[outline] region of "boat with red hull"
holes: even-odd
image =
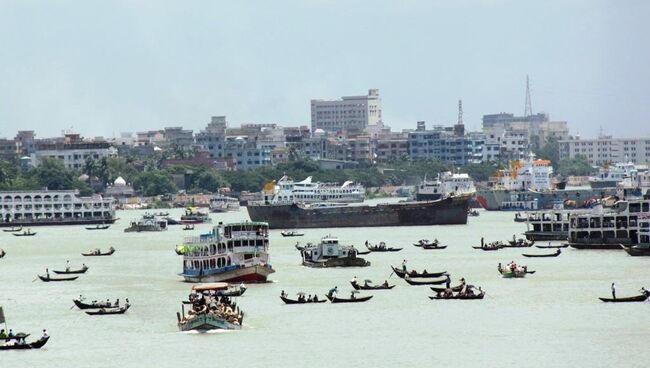
[[[186,250],[183,255],[183,271],[180,275],[187,282],[232,282],[259,283],[266,282],[269,275],[275,271],[269,263],[269,241],[268,224],[264,222],[245,222],[224,224],[220,223],[213,228],[211,232],[195,237],[186,238],[183,244]]]

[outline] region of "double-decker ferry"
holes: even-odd
[[[183,257],[183,271],[180,275],[188,282],[265,282],[270,274],[274,272],[269,262],[269,243],[268,222],[251,222],[247,221],[227,224],[220,223],[213,228],[211,232],[195,237],[185,238],[183,245],[185,249]]]
[[[461,173],[443,172],[438,174],[436,180],[431,181],[427,181],[425,176],[424,181],[416,187],[416,201],[426,201],[437,200],[452,195],[474,195],[476,191],[473,180],[469,176],[467,173]]]
[[[286,176],[283,176],[279,181],[265,184],[263,191],[265,202],[275,204],[311,203],[322,202],[347,203],[363,202],[365,198],[365,188],[361,185],[351,181],[347,181],[341,185],[334,183],[328,183],[312,182],[311,176],[300,182],[295,182]]]
[[[612,210],[604,211],[596,211],[584,214],[571,215],[568,235],[569,245],[579,249],[620,249],[621,245],[634,245],[640,242],[640,235],[648,224],[646,220],[650,218],[650,199],[646,198],[639,200],[623,200],[616,202]]]
[[[209,207],[211,212],[221,212],[236,211],[240,209],[239,199],[231,197],[225,196],[220,194],[216,195],[210,199]]]
[[[98,195],[80,198],[78,190],[36,190],[34,191],[6,191],[0,192],[0,227],[34,226],[49,225],[74,225],[111,224],[115,222],[115,199]]]

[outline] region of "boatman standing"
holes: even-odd
[[[616,288],[615,283],[612,283],[611,286],[612,295],[613,299],[616,299]]]
[[[445,279],[446,288],[449,289],[451,288],[451,282],[450,275],[448,274],[446,274],[446,281]]]
[[[66,262],[66,271],[69,271],[70,269],[70,262],[68,259]]]
[[[404,259],[402,263],[402,269],[405,273],[407,271],[406,262],[408,262]]]

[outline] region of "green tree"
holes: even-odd
[[[153,170],[151,171],[147,171],[136,177],[133,183],[134,188],[146,196],[153,196],[166,194],[176,192],[177,190],[171,176],[168,172],[160,170]]]
[[[572,159],[564,160],[559,163],[557,173],[563,177],[574,176],[586,176],[594,174],[598,170],[590,165],[588,161],[585,156],[579,155]]]

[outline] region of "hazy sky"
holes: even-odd
[[[70,127],[84,136],[111,136],[126,132],[181,125],[196,131],[204,127],[212,115],[227,115],[230,124],[274,122],[289,126],[310,123],[310,98],[329,98],[366,93],[368,88],[379,88],[384,103],[384,121],[394,129],[414,128],[416,120],[426,120],[428,124],[449,124],[457,119],[457,99],[463,99],[465,124],[471,129],[479,129],[482,114],[501,112],[524,113],[525,74],[530,74],[533,112],[549,112],[552,119],[569,121],[571,132],[585,137],[596,136],[601,125],[604,132],[620,136],[650,135],[650,1],[381,1],[63,1],[0,1],[0,137],[13,137],[17,129],[35,129],[38,137],[53,136]]]

